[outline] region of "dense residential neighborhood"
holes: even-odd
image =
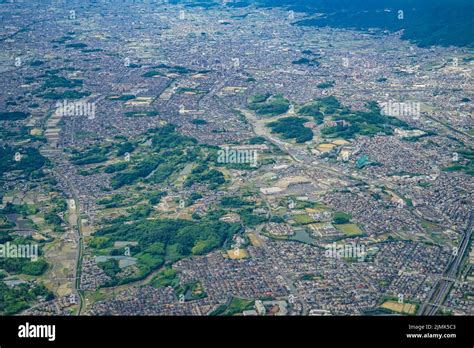
[[[453,45],[421,47],[403,37],[403,32],[372,29],[368,31],[298,24],[308,13],[232,1],[192,4],[185,2],[112,0],[87,2],[46,0],[37,2],[0,1],[0,87],[0,244],[38,245],[37,260],[0,258],[0,315],[230,315],[255,316],[316,315],[474,315],[474,261],[472,243],[474,189],[473,54],[468,48]]]

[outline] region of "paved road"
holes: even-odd
[[[457,275],[467,250],[472,233],[474,222],[474,215],[471,211],[470,220],[462,239],[459,245],[457,254],[456,254],[448,265],[442,277],[440,277],[433,287],[425,302],[420,308],[418,312],[419,315],[426,315],[430,316],[436,314],[440,306],[442,306],[445,299],[448,294],[451,287],[457,279]]]

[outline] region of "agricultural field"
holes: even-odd
[[[416,304],[404,303],[400,303],[396,301],[392,301],[390,300],[385,302],[379,307],[386,309],[387,309],[393,312],[412,315],[416,313],[417,308]]]

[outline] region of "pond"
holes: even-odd
[[[291,239],[289,240],[293,240],[301,242],[308,244],[315,244],[315,239],[310,235],[312,234],[308,233],[305,229],[295,229],[295,234],[289,238]]]

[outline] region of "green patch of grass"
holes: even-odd
[[[359,227],[357,224],[348,223],[350,224],[335,224],[335,228],[341,232],[348,236],[352,236],[363,235],[364,233]]]
[[[161,270],[160,270],[157,275],[154,276],[150,282],[150,285],[156,288],[164,287],[166,286],[170,286],[176,289],[179,285],[179,280],[177,276],[178,272],[177,271],[172,269],[173,268],[165,268]]]
[[[292,218],[296,223],[297,224],[302,225],[312,223],[314,222],[314,218],[313,220],[309,215],[303,214],[299,214],[297,215],[293,215]]]
[[[334,216],[333,217],[333,223],[336,224],[345,224],[349,223],[349,222],[352,217],[351,215],[343,212],[335,212]]]
[[[135,95],[123,94],[125,95],[117,96],[111,96],[107,97],[107,99],[117,101],[128,101],[136,98],[136,96]]]
[[[250,310],[253,309],[255,301],[251,300],[247,300],[239,298],[234,297],[228,305],[222,305],[217,308],[211,315],[214,316],[218,315],[231,316],[242,312],[246,310]]]
[[[177,89],[177,93],[184,93],[201,94],[205,94],[209,92],[206,90],[202,90],[194,88],[182,87],[181,87]]]

